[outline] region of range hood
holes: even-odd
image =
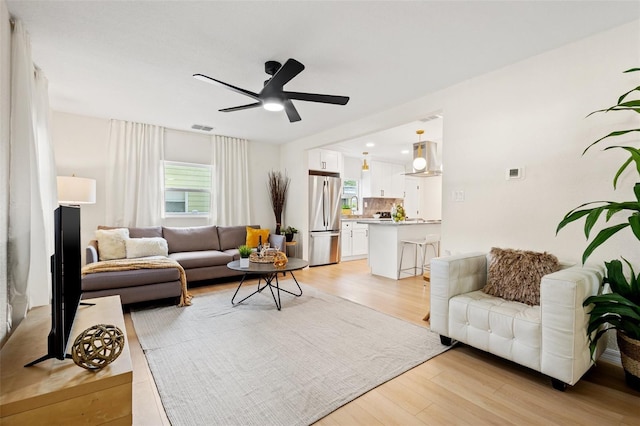
[[[442,165],[437,162],[437,146],[436,142],[428,141],[422,141],[413,144],[413,163],[412,161],[413,172],[404,174],[407,176],[424,177],[442,176]],[[425,166],[421,168],[415,168],[423,166]]]

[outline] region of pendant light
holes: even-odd
[[[427,161],[423,153],[423,144],[421,141],[421,136],[425,131],[421,129],[417,129],[415,133],[419,135],[419,140],[417,144],[417,154],[414,159],[412,164],[415,171],[424,171],[427,165]]]
[[[368,172],[369,170],[369,164],[368,166],[366,158],[364,158],[362,166],[362,171],[364,172]],[[368,152],[363,152],[364,157],[365,156],[368,155]]]

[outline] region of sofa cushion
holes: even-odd
[[[218,226],[218,232],[220,244],[220,250],[226,250],[239,247],[240,245],[244,245],[246,241],[247,232],[246,231],[247,227],[243,226]],[[260,225],[251,225],[250,228],[260,229]]]
[[[211,250],[220,250],[220,246],[216,226],[203,226],[199,227],[163,227],[163,235],[168,243],[169,253],[184,252]]]
[[[87,274],[82,277],[82,291],[89,291],[147,285],[180,280],[180,271],[176,268],[164,268],[162,269],[143,269],[93,273]]]
[[[166,239],[159,237],[153,238],[130,238],[125,240],[126,252],[126,258],[137,258],[151,256],[168,256],[168,245]]]
[[[234,260],[233,255],[215,250],[207,250],[203,251],[181,252],[175,253],[171,253],[169,257],[179,262],[181,266],[185,269],[198,268],[214,266],[223,266]]]
[[[530,306],[521,302],[508,301],[502,298],[488,295],[479,290],[452,297],[449,302],[449,337],[483,350],[500,356],[539,371],[542,333],[541,328],[541,306]]]
[[[268,243],[269,239],[269,229],[255,229],[250,227],[246,227],[246,240],[245,244],[252,248],[256,248],[260,243],[265,244],[263,243]]]
[[[99,260],[108,260],[121,259],[126,257],[126,251],[125,240],[129,238],[129,232],[127,228],[119,228],[115,229],[100,229],[96,230],[95,234],[98,244]]]
[[[162,237],[162,227],[158,226],[153,227],[131,227],[127,228],[129,231],[129,238],[145,238]],[[105,229],[105,230],[122,228],[124,227],[113,227],[100,225],[97,229]]]
[[[492,248],[490,255],[491,259],[488,271],[487,282],[482,291],[490,295],[501,297],[507,300],[517,301],[531,305],[540,305],[540,283],[543,276],[559,270],[560,266],[557,258],[552,254],[529,251],[509,249]]]
[[[224,253],[229,255],[233,257],[233,260],[239,260],[240,258],[239,250],[237,249],[227,249],[229,250],[225,250]]]

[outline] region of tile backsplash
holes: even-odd
[[[401,198],[392,199],[394,198],[363,198],[363,206],[366,205],[363,209],[363,217],[369,217],[376,213],[376,212],[389,211],[391,210],[393,204],[402,204],[404,200]]]

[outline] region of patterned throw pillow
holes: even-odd
[[[126,228],[118,228],[109,230],[101,229],[96,230],[95,235],[98,242],[99,261],[108,260],[122,259],[126,257],[126,253],[125,240],[129,238],[129,230]]]
[[[560,265],[556,256],[548,253],[509,249],[492,248],[490,255],[491,259],[488,272],[487,283],[482,290],[483,292],[509,300],[521,302],[530,305],[540,305],[540,284],[543,276],[559,270]]]

